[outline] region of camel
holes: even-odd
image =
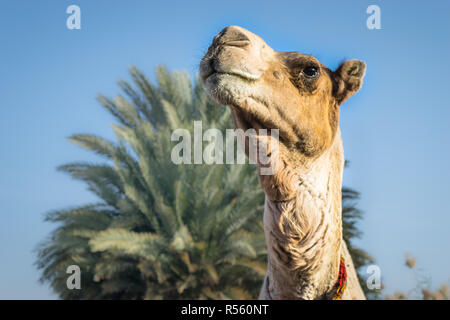
[[[335,71],[331,71],[313,56],[295,52],[276,52],[263,39],[242,27],[228,26],[216,36],[200,64],[200,75],[209,93],[218,103],[230,107],[235,129],[279,129],[278,148],[266,148],[267,155],[276,169],[272,175],[261,175],[261,163],[257,163],[259,182],[265,193],[264,227],[268,256],[267,272],[258,299],[332,299],[336,300],[365,299],[352,260],[342,236],[341,186],[344,163],[343,148],[339,125],[339,106],[360,89],[365,72],[365,63],[358,60],[345,61]],[[257,139],[269,141],[272,137],[258,133]],[[243,147],[248,154],[248,140]]]

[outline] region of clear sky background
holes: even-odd
[[[134,64],[154,80],[153,71],[158,64],[165,64],[172,70],[187,69],[192,75],[197,72],[199,61],[214,35],[227,25],[240,25],[259,35],[277,51],[299,51],[312,54],[334,70],[343,58],[363,59],[368,65],[363,89],[341,107],[341,124],[346,158],[351,161],[351,167],[345,171],[344,184],[361,192],[360,208],[366,212],[360,227],[364,234],[358,244],[376,258],[388,293],[398,289],[406,291],[415,286],[413,273],[403,265],[406,251],[418,258],[418,266],[432,278],[432,288],[450,281],[450,181],[450,85],[450,1],[281,1],[160,1],[108,1],[104,0],[38,1],[2,0],[0,15],[0,299],[21,298],[56,298],[49,288],[38,283],[39,273],[33,265],[36,257],[33,250],[54,226],[43,222],[43,215],[50,210],[88,203],[96,200],[82,184],[55,170],[58,165],[79,160],[99,160],[91,154],[67,142],[65,138],[75,133],[93,133],[112,139],[111,118],[94,100],[99,92],[111,97],[120,92],[116,84],[120,78],[129,79],[127,69]],[[66,8],[73,3],[81,7],[81,30],[68,30]],[[381,30],[368,30],[366,8],[373,3],[381,7]]]

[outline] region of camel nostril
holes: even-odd
[[[223,45],[229,46],[242,47],[246,47],[246,46],[250,45],[250,41],[246,40],[231,40],[233,41],[228,41],[223,43]]]
[[[240,47],[248,45],[250,43],[250,39],[247,36],[242,30],[242,29],[234,26],[230,26],[222,30],[222,31],[215,40],[218,44],[222,44],[236,46]]]

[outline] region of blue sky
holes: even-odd
[[[199,61],[214,35],[227,25],[240,25],[256,33],[277,51],[299,51],[314,55],[329,67],[335,68],[343,58],[363,59],[368,65],[363,89],[341,107],[341,124],[346,158],[351,161],[351,168],[345,171],[344,183],[363,193],[359,207],[365,211],[365,220],[360,224],[365,236],[357,243],[376,257],[387,293],[399,289],[406,291],[415,286],[413,274],[403,265],[406,251],[418,258],[418,264],[432,279],[433,287],[450,281],[450,235],[449,231],[450,161],[450,91],[448,78],[450,73],[450,43],[447,38],[450,27],[450,1],[254,1],[226,1],[221,4],[209,1],[162,1],[158,4],[147,1],[109,1],[103,0],[39,1],[3,0],[0,15],[0,215],[0,299],[23,298],[56,298],[47,286],[38,283],[39,274],[33,265],[35,258],[33,250],[54,226],[43,222],[43,215],[50,210],[96,201],[84,185],[55,170],[58,165],[77,160],[99,160],[65,140],[73,133],[92,133],[113,139],[111,127],[112,119],[94,100],[99,92],[111,97],[118,93],[117,80],[128,79],[127,69],[135,64],[153,80],[153,69],[159,64],[165,64],[171,69],[186,69],[193,75],[197,70]],[[66,8],[73,3],[81,7],[81,30],[68,30]],[[366,8],[373,3],[381,7],[381,30],[368,30]]]

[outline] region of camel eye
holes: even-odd
[[[317,68],[313,66],[310,66],[303,69],[302,74],[308,78],[316,78],[318,76],[319,72]]]

